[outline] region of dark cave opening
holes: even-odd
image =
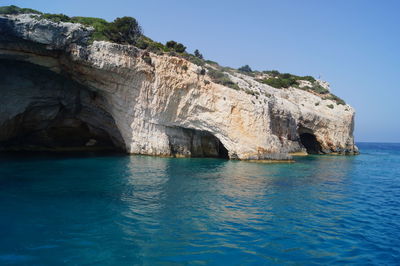
[[[43,67],[29,63],[10,60],[0,60],[0,73],[8,73],[0,78],[0,124],[0,151],[106,151],[121,152],[125,151],[124,142],[112,116],[107,111],[107,104],[103,96],[63,75],[55,73]]]
[[[23,123],[23,118],[18,125],[14,124],[16,130],[15,135],[8,139],[0,142],[0,150],[5,151],[107,151],[122,152],[123,150],[121,146],[105,131],[101,129],[95,128],[84,122],[76,118],[71,117],[69,118],[63,118],[33,127],[26,123]]]
[[[200,150],[198,149],[200,148],[192,147],[191,151],[193,155],[193,157],[208,157],[212,158],[229,159],[229,152],[219,139],[213,135],[207,132],[201,132],[200,142],[201,148],[200,146],[201,152],[196,154],[196,150]]]
[[[220,140],[215,136],[209,132],[203,131],[180,127],[168,127],[166,131],[169,138],[170,148],[172,156],[177,157],[203,157],[214,158],[229,159],[229,152]]]
[[[218,140],[218,158],[225,159],[229,159],[229,153],[228,151],[222,143]]]
[[[322,154],[322,149],[320,144],[317,140],[314,134],[308,133],[304,133],[300,134],[300,139],[301,143],[306,149],[308,154]]]

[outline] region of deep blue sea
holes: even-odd
[[[400,265],[400,144],[359,143],[361,156],[316,156],[298,157],[295,164],[267,164],[217,159],[180,159],[134,156],[81,154],[57,155],[42,154],[0,155],[0,265],[176,265],[199,264],[228,265],[317,265],[337,264],[358,265]]]

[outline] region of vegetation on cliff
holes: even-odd
[[[237,90],[241,89],[239,87],[239,86],[230,79],[229,76],[222,71],[218,69],[210,68],[208,68],[208,74],[214,82]]]
[[[42,14],[42,13],[36,10],[28,8],[20,8],[14,5],[9,5],[11,6],[1,6],[0,9],[0,14],[37,14]]]
[[[193,54],[188,53],[185,46],[181,43],[171,40],[164,44],[155,41],[144,35],[141,26],[135,18],[129,17],[116,18],[112,23],[100,18],[88,17],[70,17],[64,14],[53,14],[45,13],[29,8],[21,8],[14,5],[0,7],[0,14],[10,15],[17,14],[32,14],[33,17],[39,20],[45,19],[58,23],[62,22],[79,23],[94,29],[91,36],[91,41],[108,41],[120,44],[125,44],[134,45],[139,48],[158,54],[162,54],[167,53],[172,56],[177,56],[185,59],[201,67],[200,74],[205,76],[206,72],[213,82],[238,90],[241,88],[229,78],[228,74],[239,73],[251,76],[259,82],[273,87],[279,89],[284,89],[292,87],[308,91],[318,95],[322,98],[332,100],[339,104],[346,104],[343,100],[332,94],[324,87],[312,76],[299,76],[288,73],[281,73],[277,70],[265,71],[253,71],[249,65],[245,65],[237,69],[221,66],[215,62],[210,60],[206,60],[197,48]],[[300,83],[303,81],[308,82],[306,85]]]
[[[249,73],[253,72],[249,65],[245,65],[239,68],[237,69],[242,72]]]
[[[32,16],[39,20],[46,19],[58,23],[62,22],[79,23],[85,26],[92,27],[94,30],[92,34],[92,41],[96,40],[99,41],[109,41],[121,44],[130,44],[135,45],[140,37],[143,35],[141,27],[135,18],[129,17],[116,18],[113,22],[108,22],[104,19],[91,17],[70,17],[64,14],[55,14],[45,13],[29,8],[21,8],[11,5],[13,6],[8,6],[0,7],[0,14],[5,14],[9,15],[18,14],[35,14]]]
[[[262,72],[267,75],[265,79],[259,81],[261,82],[276,88],[287,88],[297,86],[299,85],[298,81],[300,80],[304,80],[308,81],[312,83],[316,81],[314,77],[308,76],[299,76],[288,73],[280,73],[280,72],[276,70],[271,70],[273,71],[266,71]],[[325,91],[328,92],[328,90]]]
[[[266,74],[263,79],[259,80],[258,81],[276,88],[286,88],[293,87],[311,92],[320,95],[322,98],[332,100],[339,104],[345,104],[344,100],[330,93],[328,89],[320,85],[320,84],[314,77],[310,76],[299,76],[288,73],[281,73],[275,69],[271,71],[264,71],[261,73]],[[305,81],[309,84],[301,86],[300,81]]]

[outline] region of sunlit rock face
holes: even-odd
[[[338,105],[330,100],[323,100],[318,96],[299,89],[276,89],[258,82],[254,78],[237,73],[230,77],[241,89],[235,90],[215,83],[206,75],[202,75],[201,68],[181,58],[165,55],[157,55],[129,46],[97,41],[91,44],[87,42],[91,30],[78,24],[66,23],[55,23],[45,20],[38,21],[28,15],[0,16],[0,72],[8,74],[0,76],[0,147],[4,149],[16,147],[113,147],[134,154],[186,157],[217,157],[237,159],[290,159],[289,153],[296,152],[353,154],[357,152],[353,139],[354,111],[349,105]]]

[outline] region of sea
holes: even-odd
[[[400,265],[400,144],[388,143],[358,143],[361,153],[357,156],[312,155],[295,158],[295,162],[270,164],[230,160],[202,158],[161,158],[146,156],[131,156],[108,153],[69,153],[65,154],[21,153],[0,154],[0,265],[338,265]]]

